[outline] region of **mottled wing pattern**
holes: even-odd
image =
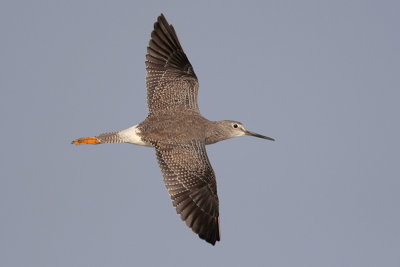
[[[195,140],[181,144],[174,144],[168,143],[155,145],[157,158],[163,174],[164,181],[177,212],[190,228],[201,238],[214,245],[216,241],[220,241],[219,224],[219,205],[215,175],[207,156],[204,141]]]
[[[194,71],[179,42],[178,38],[172,25],[169,25],[162,13],[155,24],[147,50],[146,61],[146,65],[147,75],[146,79],[147,93],[147,99],[149,110],[149,116],[155,115],[158,111],[164,113],[170,110],[183,109],[187,109],[199,112],[197,101],[198,89],[198,81]]]

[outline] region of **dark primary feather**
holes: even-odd
[[[155,145],[157,158],[164,177],[164,181],[177,212],[190,228],[201,238],[214,245],[216,241],[220,241],[219,226],[219,203],[218,199],[215,175],[206,153],[204,141],[194,140],[183,144],[177,144],[159,143]]]
[[[220,240],[219,223],[219,205],[215,175],[206,153],[205,144],[206,125],[211,123],[200,115],[197,102],[198,84],[196,75],[180,44],[174,29],[161,14],[154,26],[146,57],[146,65],[147,75],[146,80],[149,115],[139,126],[143,140],[151,144],[155,147],[158,161],[163,174],[165,184],[177,212],[190,228],[202,238],[213,245]]]
[[[149,116],[155,115],[159,112],[167,112],[178,108],[183,108],[199,112],[197,101],[198,87],[198,81],[194,71],[179,42],[178,38],[172,25],[169,25],[162,13],[155,24],[147,50],[146,61],[146,65],[147,75],[146,79],[147,93],[147,99],[149,110]]]

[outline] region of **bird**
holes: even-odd
[[[211,121],[203,117],[200,113],[198,105],[198,94],[199,84],[196,74],[181,45],[173,26],[167,22],[165,16],[161,14],[155,23],[147,49],[146,60],[146,79],[148,114],[144,121],[121,131],[107,132],[97,136],[77,138],[71,142],[76,145],[114,143],[127,143],[151,147],[155,149],[157,160],[162,173],[164,183],[177,213],[186,224],[200,238],[213,245],[220,239],[219,201],[217,193],[216,177],[206,151],[206,145],[213,144],[230,138],[242,136],[252,136],[268,140],[275,141],[274,139],[245,129],[241,122],[231,120]]]

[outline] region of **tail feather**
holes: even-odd
[[[97,135],[97,139],[101,142],[99,143],[120,143],[124,142],[124,141],[119,134],[119,132],[109,132],[107,133],[103,133],[98,136]]]

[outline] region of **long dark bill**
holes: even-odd
[[[274,139],[273,138],[258,134],[257,133],[246,130],[245,133],[247,135],[256,137],[265,139],[269,140],[274,141],[276,140]]]

